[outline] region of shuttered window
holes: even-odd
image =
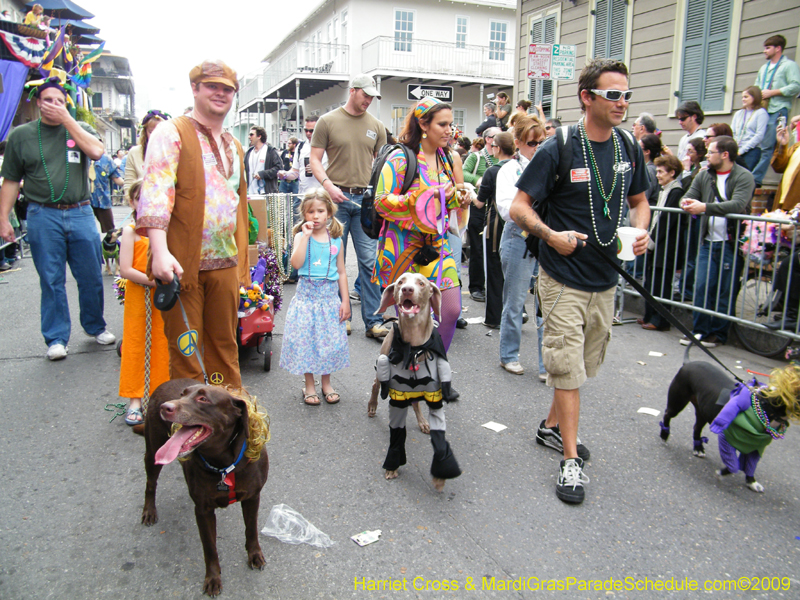
[[[545,115],[548,119],[554,117],[553,96],[553,82],[550,80],[538,80],[530,79],[529,99],[534,106],[541,104]],[[556,33],[558,21],[558,14],[550,14],[541,18],[532,20],[530,34],[530,43],[556,43]]]
[[[628,0],[597,0],[595,6],[595,23],[593,53],[593,58],[604,58],[620,60],[625,60]]]
[[[733,4],[732,0],[687,0],[687,18],[685,27],[679,96],[681,102],[692,100],[698,101],[705,112],[723,110],[724,106],[732,16]]]

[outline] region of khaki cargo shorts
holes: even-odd
[[[542,356],[547,375],[547,386],[568,390],[577,389],[590,377],[595,377],[604,360],[607,347],[611,337],[615,288],[595,293],[580,291],[563,285],[550,277],[544,270],[540,268],[538,290],[543,318],[547,317],[544,326],[542,349]],[[563,286],[561,297],[553,308]]]

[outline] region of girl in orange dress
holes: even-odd
[[[164,332],[164,325],[160,311],[153,307],[151,298],[155,283],[145,275],[148,257],[149,240],[135,233],[135,222],[123,229],[120,248],[120,275],[128,280],[125,291],[124,324],[119,390],[119,396],[131,400],[124,421],[130,426],[143,422],[142,403],[146,379],[149,375],[148,397],[161,384],[169,379],[169,362],[168,345]],[[130,186],[128,199],[135,213],[138,209],[138,201],[141,188],[141,179]],[[149,366],[146,357],[146,334],[148,327],[146,303],[150,306],[150,321],[149,325],[151,336]]]

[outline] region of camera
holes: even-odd
[[[413,261],[415,263],[422,266],[426,266],[438,258],[438,254],[439,254],[433,246],[429,244],[425,244],[415,255]]]

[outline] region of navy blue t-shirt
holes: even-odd
[[[592,184],[592,202],[599,241],[605,244],[615,237],[620,212],[627,197],[647,191],[649,184],[643,153],[638,143],[634,143],[636,155],[633,162],[627,155],[623,141],[618,137],[622,169],[627,162],[628,169],[618,176],[617,184],[608,203],[610,219],[603,215],[604,202],[599,192],[589,158],[585,159],[579,132],[576,127],[572,139],[572,162],[569,176],[558,192],[551,197],[558,171],[559,155],[556,136],[549,138],[538,150],[515,186],[535,200],[548,199],[546,225],[557,232],[571,230],[587,234],[589,241],[600,247],[610,257],[616,260],[617,252],[616,240],[606,247],[600,246],[593,230],[589,202],[587,175]],[[539,260],[542,267],[552,278],[575,289],[590,292],[605,291],[617,285],[618,275],[593,249],[585,248],[572,259],[562,255],[542,241],[539,245]],[[605,142],[590,142],[606,193],[610,189],[614,174],[614,143],[611,137]],[[616,136],[625,135],[615,131]]]

